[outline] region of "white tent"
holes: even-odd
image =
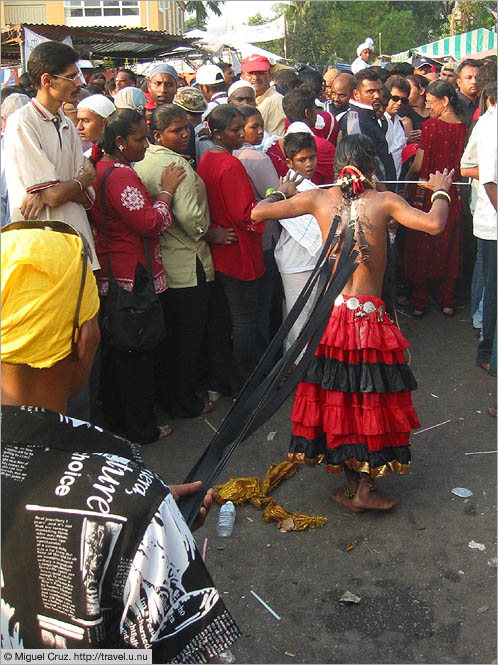
[[[249,43],[238,41],[234,36],[229,33],[217,36],[198,30],[193,30],[185,34],[185,38],[190,38],[198,40],[199,46],[210,53],[217,54],[227,47],[239,52],[242,58],[248,57],[249,55],[256,54],[264,56],[268,58],[271,64],[274,64],[283,58],[276,54]]]

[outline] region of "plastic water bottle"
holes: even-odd
[[[231,536],[235,519],[235,507],[232,501],[227,501],[220,509],[217,526],[217,535],[221,537],[227,537]]]
[[[226,650],[226,651],[219,653],[217,659],[217,663],[223,664],[225,663],[232,664],[236,663],[236,659],[234,655],[230,650]]]

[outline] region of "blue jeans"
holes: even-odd
[[[477,350],[477,363],[490,362],[492,353],[497,313],[497,241],[493,240],[487,240],[477,239],[482,255],[484,283],[483,304],[482,340],[479,342]]]
[[[232,341],[233,345],[231,381],[232,385],[232,393],[235,397],[241,389],[258,362],[257,347],[257,330],[259,286],[261,278],[248,281],[242,280],[217,272],[216,275],[224,291],[230,314],[232,329]]]

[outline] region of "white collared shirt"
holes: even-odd
[[[396,171],[396,177],[399,178],[402,167],[402,152],[407,143],[406,136],[402,122],[398,114],[392,116],[386,111],[384,114],[388,124],[386,134],[386,140],[388,144],[389,150],[393,158]]]
[[[479,171],[479,187],[477,201],[473,219],[473,232],[476,237],[485,240],[497,240],[497,214],[484,187],[485,183],[497,183],[497,125],[496,104],[491,106],[479,120],[474,129],[477,133],[477,152]]]
[[[19,109],[10,116],[6,127],[2,157],[5,162],[10,211],[12,221],[25,220],[19,209],[26,193],[36,192],[80,176],[83,167],[84,157],[80,138],[74,125],[60,109],[55,116],[35,98],[29,103]],[[100,267],[95,251],[93,237],[85,210],[82,204],[72,201],[68,201],[56,207],[45,206],[38,219],[63,221],[77,229],[87,240],[92,253],[91,266],[94,271]],[[58,129],[55,122],[58,118],[59,124]]]

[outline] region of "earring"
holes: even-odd
[[[118,146],[118,149],[122,152],[124,150],[124,146],[122,144]]]

